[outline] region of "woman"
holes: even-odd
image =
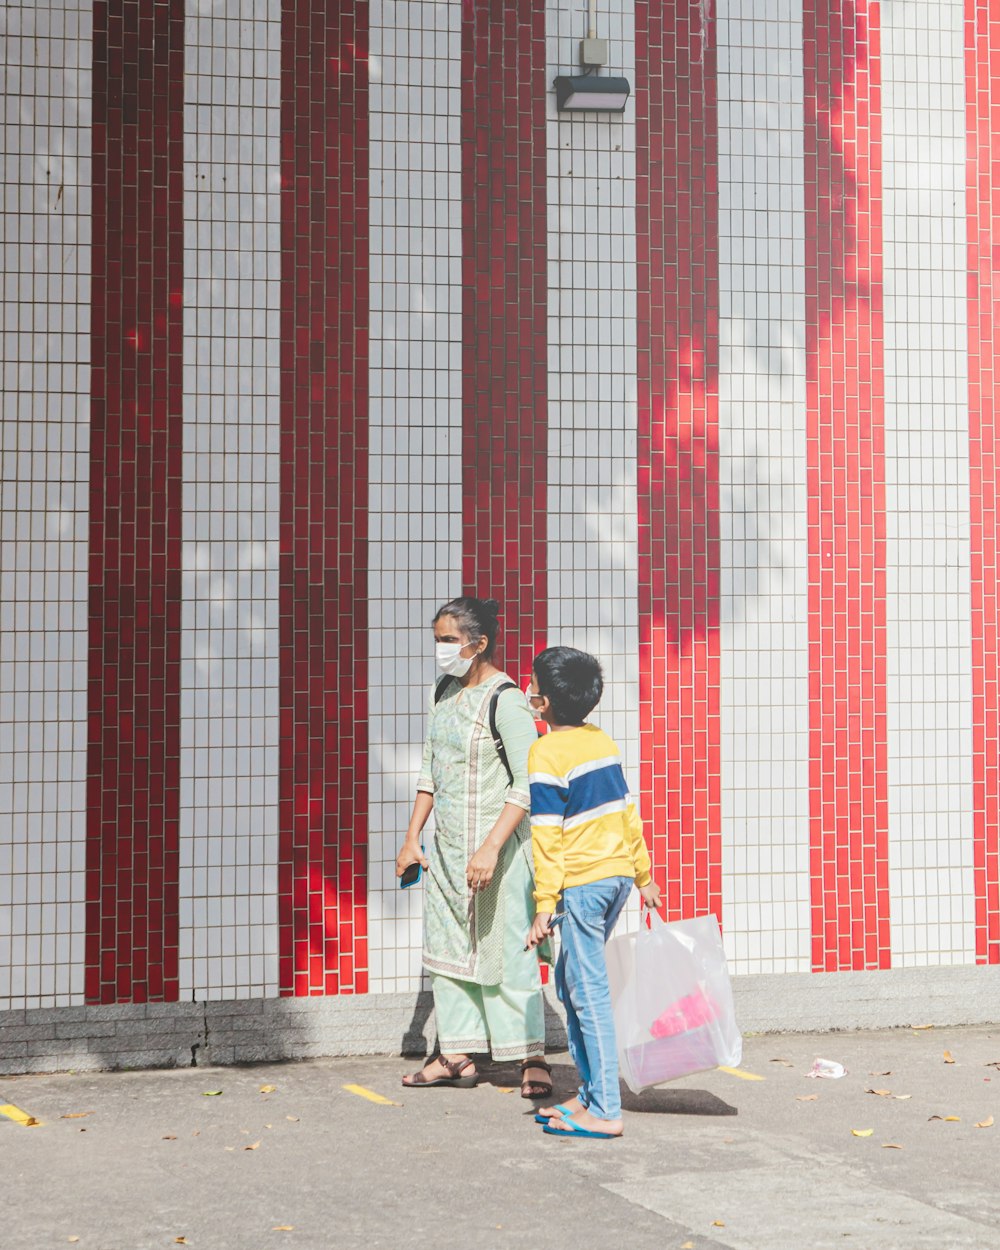
[[[520,1060],[524,1098],[546,1097],[551,1093],[550,1066],[544,1061],[544,1018],[537,953],[524,950],[524,937],[534,916],[527,752],[538,734],[523,693],[492,663],[497,638],[499,605],[493,599],[458,598],[442,606],[433,620],[438,665],[442,672],[431,700],[429,726],[411,820],[397,860],[397,877],[416,862],[425,869],[423,964],[430,974],[441,1054],[402,1082],[406,1087],[475,1086],[479,1076],[470,1055],[490,1051],[495,1060]],[[421,847],[421,834],[433,809],[437,832],[425,855]],[[490,731],[491,706],[506,763]]]

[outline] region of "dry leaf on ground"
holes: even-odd
[[[174,1238],[174,1244],[188,1245],[189,1244],[185,1236],[179,1236]]]
[[[59,1118],[68,1119],[84,1118],[95,1113],[91,1110],[77,1113],[68,1113],[64,1114]]]
[[[947,1121],[956,1122],[960,1121],[960,1117],[953,1115],[943,1116],[937,1115],[933,1115],[928,1118],[928,1122],[936,1120],[941,1121]]]
[[[788,1067],[792,1067],[796,1066],[792,1062],[782,1058],[774,1058],[769,1061],[772,1063],[777,1064]]]
[[[795,1096],[797,1101],[816,1101],[820,1097],[816,1094],[811,1094],[809,1095],[805,1095]]]
[[[872,1136],[874,1129],[852,1129],[851,1131],[853,1136],[866,1138]]]
[[[994,1122],[994,1117],[991,1115],[984,1120],[976,1123],[975,1127],[980,1128],[987,1128],[993,1126]]]
[[[712,1226],[719,1227],[725,1227],[725,1223],[720,1220],[715,1220],[712,1222]]]
[[[281,1225],[277,1226],[273,1226],[272,1231],[293,1231],[295,1226],[287,1225]]]
[[[67,1241],[71,1243],[75,1243],[80,1240],[79,1236],[68,1236]]]
[[[222,1094],[223,1090],[213,1090],[209,1091],[203,1091],[203,1096],[219,1096]]]
[[[177,1139],[175,1135],[164,1135],[161,1140],[173,1141]]]
[[[299,1122],[300,1117],[291,1115],[287,1115],[286,1120],[293,1122]]]
[[[877,1072],[873,1071],[869,1071],[869,1075],[878,1076],[884,1076],[893,1075],[892,1070],[888,1070],[886,1071]]]
[[[680,1250],[695,1250],[695,1243],[691,1241],[687,1241],[681,1245]]]
[[[263,1094],[271,1093],[275,1091],[277,1087],[272,1084],[265,1084],[260,1087],[259,1092]]]
[[[908,1094],[901,1095],[897,1095],[895,1094],[891,1096],[897,1100],[910,1100],[913,1096]]]
[[[915,1030],[928,1030],[933,1029],[934,1025],[930,1024],[913,1025],[912,1028]]]
[[[244,1147],[244,1151],[251,1151],[255,1150],[259,1148],[261,1144],[261,1139],[255,1142]]]
[[[945,1064],[954,1064],[955,1060],[949,1051],[945,1050],[943,1053],[943,1060]]]
[[[870,1088],[865,1091],[866,1093],[876,1095],[882,1097],[893,1097],[891,1091],[883,1089],[878,1089]]]
[[[882,1148],[886,1149],[903,1150],[904,1146],[894,1143],[883,1143]]]

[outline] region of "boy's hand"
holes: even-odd
[[[535,947],[553,932],[550,925],[551,913],[538,913],[526,938],[525,949],[530,949]]]
[[[651,881],[648,885],[639,888],[643,906],[651,910],[657,910],[661,904],[661,897],[659,889],[655,883]]]

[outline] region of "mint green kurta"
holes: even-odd
[[[521,691],[515,688],[500,694],[496,720],[513,774],[512,786],[497,752],[489,728],[489,701],[495,689],[510,678],[500,674],[468,690],[453,679],[436,705],[432,691],[427,739],[417,789],[433,795],[436,834],[427,851],[430,868],[425,875],[423,965],[432,972],[485,985],[507,984],[528,987],[538,984],[537,953],[522,951],[523,940],[534,918],[527,754],[538,733]],[[486,839],[507,801],[525,809],[525,817],[504,846],[491,885],[475,894],[466,886],[466,868],[471,857]]]

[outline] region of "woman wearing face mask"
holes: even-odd
[[[515,686],[498,693],[495,720],[511,771],[509,775],[490,733],[490,703],[498,689],[511,681],[492,662],[498,630],[498,603],[493,599],[457,598],[440,608],[433,623],[438,665],[442,673],[432,695],[427,736],[415,802],[404,843],[397,859],[397,877],[416,861],[425,869],[423,966],[430,972],[441,1053],[420,1071],[402,1079],[405,1087],[474,1086],[479,1077],[470,1055],[490,1051],[496,1061],[521,1060],[523,1098],[546,1097],[551,1093],[550,1067],[544,1060],[544,1021],[537,953],[524,950],[524,934],[531,926],[534,911],[527,754],[538,733],[522,692]],[[421,834],[433,809],[437,832],[425,855],[421,848]]]

